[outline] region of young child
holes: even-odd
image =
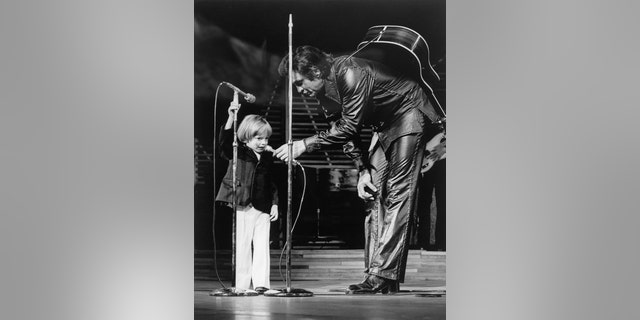
[[[247,115],[238,126],[237,133],[238,144],[237,153],[236,181],[237,199],[236,234],[236,256],[235,287],[237,292],[247,292],[250,288],[251,281],[255,292],[262,294],[270,288],[270,252],[269,247],[270,221],[278,220],[278,198],[277,189],[271,178],[273,159],[273,152],[265,151],[272,129],[264,117],[257,115]],[[215,201],[225,202],[231,207],[233,202],[233,173],[232,169],[233,149],[233,113],[237,107],[231,106],[228,111],[229,118],[218,136],[222,151],[222,156],[229,160],[228,168]],[[250,251],[253,241],[253,257]]]

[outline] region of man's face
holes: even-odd
[[[324,85],[324,80],[319,78],[314,80],[311,80],[308,78],[295,71],[293,73],[293,84],[297,89],[298,92],[305,96],[310,97],[315,97],[318,92]]]

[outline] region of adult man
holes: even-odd
[[[322,104],[340,104],[341,114],[328,130],[307,138],[293,142],[293,157],[320,149],[323,145],[342,144],[358,140],[361,127],[368,125],[373,126],[374,138],[368,154],[358,152],[358,148],[344,148],[356,161],[359,172],[358,195],[368,201],[369,210],[365,222],[365,281],[349,286],[349,293],[396,292],[404,279],[409,241],[409,228],[415,217],[418,178],[426,141],[436,133],[435,123],[441,119],[426,93],[416,81],[399,74],[379,63],[351,56],[342,56],[336,58],[312,46],[303,46],[296,49],[293,59],[293,83],[301,94],[319,99]],[[283,145],[274,151],[274,156],[286,161],[288,156],[288,145]],[[279,68],[279,74],[288,74],[286,56]]]

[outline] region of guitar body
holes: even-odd
[[[390,25],[371,26],[366,33],[364,38],[360,43],[354,56],[382,63],[399,73],[415,80],[419,82],[427,94],[431,96],[436,108],[440,110],[442,116],[446,117],[444,110],[438,101],[433,90],[429,84],[429,80],[434,81],[439,81],[440,77],[433,68],[430,62],[430,53],[428,44],[422,36],[411,29],[402,26]]]
[[[426,84],[426,79],[431,79],[440,80],[439,76],[433,68],[430,62],[430,53],[428,45],[424,38],[419,34],[411,29],[401,26],[387,25],[371,26],[366,33],[364,38],[358,46],[359,52],[355,55],[357,56],[384,63],[392,67],[399,67],[408,74],[416,77]],[[410,59],[407,58],[407,54],[414,57]]]

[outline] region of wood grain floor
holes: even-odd
[[[194,284],[194,319],[333,319],[366,319],[370,320],[385,319],[446,319],[446,288],[444,280],[418,280],[408,281],[401,285],[401,291],[394,295],[346,295],[343,290],[351,283],[340,280],[297,281],[291,283],[291,287],[303,289],[313,292],[313,297],[270,297],[260,296],[216,297],[208,295],[210,291],[221,288],[221,283],[214,281],[196,280]],[[285,284],[276,281],[272,282],[274,289],[283,288]],[[229,282],[224,285],[230,287]]]

